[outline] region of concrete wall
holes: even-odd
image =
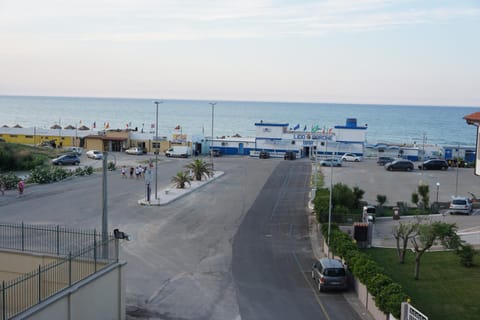
[[[125,310],[125,298],[124,265],[117,264],[99,272],[91,277],[71,287],[51,298],[32,308],[25,313],[21,315],[21,319],[38,320],[62,319],[69,320],[81,320],[85,319],[94,320],[108,320],[125,319],[126,315]]]
[[[0,251],[0,281],[14,279],[24,274],[37,270],[39,265],[45,265],[58,260],[54,257],[50,257],[42,255],[28,254],[23,253],[25,252],[14,252]]]

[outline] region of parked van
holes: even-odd
[[[312,278],[314,282],[318,283],[318,290],[321,292],[325,290],[331,289],[346,290],[348,289],[348,285],[345,267],[344,266],[341,261],[335,259],[325,258],[320,258],[312,267]]]
[[[168,149],[165,153],[166,156],[169,157],[177,157],[188,158],[191,154],[191,150],[189,146],[175,146],[173,147]]]

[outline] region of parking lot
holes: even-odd
[[[450,168],[446,171],[436,170],[428,170],[424,171],[416,169],[410,172],[397,171],[391,172],[376,164],[375,160],[367,159],[361,162],[343,162],[343,167],[321,167],[324,175],[325,186],[329,185],[331,176],[333,184],[341,182],[351,187],[356,186],[365,191],[363,199],[369,203],[375,205],[377,195],[387,195],[387,206],[394,206],[399,201],[408,202],[409,206],[413,205],[411,201],[411,193],[417,192],[417,188],[420,183],[427,183],[430,188],[430,202],[435,202],[437,198],[437,182],[440,184],[438,188],[438,202],[449,202],[454,195],[470,197],[469,191],[478,196],[480,195],[480,177],[474,175],[474,168]],[[429,217],[432,219],[456,224],[463,239],[476,245],[480,245],[480,210],[476,209],[471,215],[450,215],[446,212]],[[398,222],[390,218],[378,218],[375,224],[374,245],[383,246],[396,246],[391,233],[391,228]],[[400,221],[405,221],[409,217],[402,217]],[[419,163],[415,163],[415,168],[418,168]]]

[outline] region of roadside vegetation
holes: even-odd
[[[171,180],[174,184],[176,188],[184,189],[188,183],[189,186],[193,180],[200,181],[204,178],[208,179],[208,178],[212,177],[214,173],[212,169],[211,164],[204,161],[200,159],[196,159],[185,166],[185,170],[177,172],[176,176],[173,176]]]
[[[79,167],[72,171],[57,167],[53,167],[49,162],[50,159],[58,155],[58,151],[53,149],[1,142],[0,145],[0,185],[4,185],[6,190],[15,189],[20,179],[14,172],[17,171],[29,171],[28,177],[26,183],[38,183],[42,184],[56,182],[74,176],[83,176],[93,174],[93,167]],[[111,165],[108,165],[110,170]]]
[[[395,249],[372,248],[362,251],[383,268],[384,274],[400,284],[408,294],[413,306],[418,308],[431,319],[459,319],[470,320],[477,319],[480,314],[480,292],[479,288],[480,278],[480,264],[473,264],[468,270],[459,263],[459,257],[452,251],[428,252],[422,259],[422,276],[420,280],[415,280],[413,276],[413,270],[415,262],[415,253],[407,250],[404,264],[398,263],[397,254]]]

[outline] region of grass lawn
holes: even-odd
[[[452,252],[428,252],[423,255],[420,266],[420,280],[414,280],[414,255],[410,250],[406,256],[406,260],[404,265],[399,264],[395,249],[387,249],[374,248],[365,250],[375,261],[385,269],[387,275],[402,286],[411,299],[412,305],[433,320],[446,319],[480,319],[480,265],[478,256],[474,258],[475,265],[471,268],[462,267],[459,263],[459,257]]]

